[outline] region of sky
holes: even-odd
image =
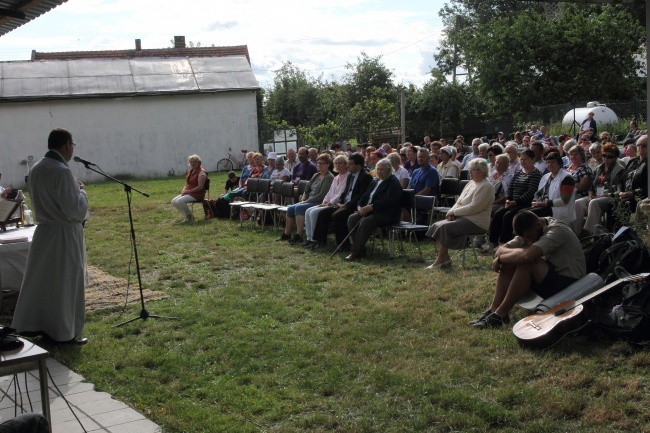
[[[435,64],[433,57],[443,30],[439,12],[445,2],[441,0],[330,0],[317,2],[308,0],[195,0],[191,1],[149,0],[69,0],[62,5],[0,38],[0,61],[29,60],[33,49],[40,52],[133,49],[136,39],[141,39],[143,49],[170,47],[174,35],[185,35],[186,43],[192,42],[207,46],[247,45],[254,74],[263,88],[270,88],[275,72],[288,60],[313,77],[323,76],[323,80],[337,80],[346,73],[345,64],[355,64],[362,51],[371,57],[380,56],[384,65],[394,73],[394,83],[420,86],[430,79],[429,71]]]

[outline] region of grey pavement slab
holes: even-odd
[[[51,378],[48,377],[50,405],[53,433],[68,433],[89,432],[130,433],[161,433],[163,429],[129,406],[111,397],[108,393],[95,391],[94,386],[59,362],[50,358],[47,363]],[[24,374],[18,374],[17,385],[13,376],[0,377],[0,423],[21,413],[21,401],[23,411],[41,413],[41,400],[39,388],[38,371],[34,370]],[[74,412],[69,408],[68,403]]]

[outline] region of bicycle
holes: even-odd
[[[242,149],[243,157],[241,161],[239,160],[231,153],[232,149],[233,148],[229,147],[228,152],[228,156],[218,161],[217,166],[217,172],[228,171],[232,171],[236,168],[238,170],[242,169],[245,163],[246,163],[245,156],[248,151],[247,149]]]

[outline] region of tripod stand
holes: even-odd
[[[146,197],[150,196],[146,193],[138,190],[134,188],[126,183],[108,175],[99,170],[90,167],[91,163],[84,161],[83,163],[86,168],[124,186],[124,190],[126,194],[128,207],[128,213],[130,225],[130,232],[134,253],[139,290],[141,305],[141,309],[140,314],[136,317],[115,325],[114,327],[120,327],[124,325],[140,319],[145,320],[148,318],[159,318],[178,319],[175,317],[169,317],[154,315],[150,314],[146,309],[144,299],[137,247],[135,231],[133,222],[131,202],[131,192],[135,191]]]

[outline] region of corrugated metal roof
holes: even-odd
[[[21,12],[25,14],[25,19],[12,17],[0,13],[0,36],[2,36],[34,19],[56,7],[66,2],[67,0],[0,0],[0,9],[17,12]]]
[[[182,93],[195,93],[258,89],[259,85],[246,58],[242,56],[230,56],[232,57],[176,58],[93,59],[84,60],[0,62],[0,102],[17,101],[35,99],[60,99],[107,96],[111,97]]]

